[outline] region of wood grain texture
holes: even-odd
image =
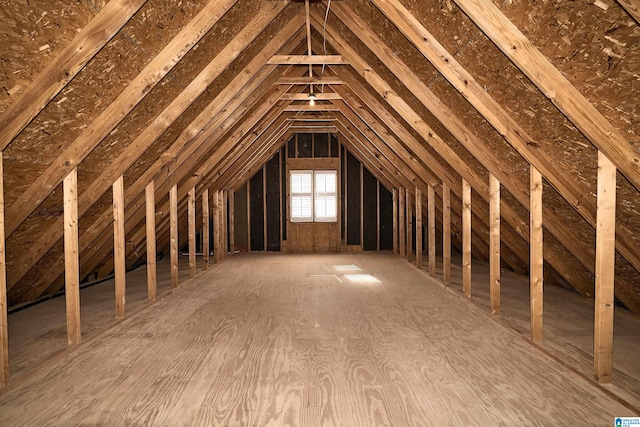
[[[594,356],[594,376],[600,383],[608,383],[612,382],[613,366],[614,313],[615,300],[614,296],[615,272],[616,216],[616,168],[603,152],[598,151],[598,171],[597,194],[598,205],[597,212],[596,245],[596,263],[595,268],[596,274],[595,293]]]
[[[203,263],[204,270],[208,269],[209,265],[210,243],[209,239],[210,235],[210,225],[209,196],[209,190],[205,189],[202,193],[201,197],[202,209],[202,241]]]
[[[399,192],[399,249],[400,257],[404,258],[406,255],[406,238],[407,234],[406,217],[406,187],[400,187]]]
[[[416,246],[415,250],[416,252],[415,263],[418,268],[422,268],[423,250],[423,230],[422,207],[422,193],[420,189],[416,188],[415,193],[415,198],[416,202],[415,207],[416,229]]]
[[[8,385],[9,381],[9,355],[8,338],[7,299],[6,251],[5,240],[5,224],[4,217],[5,213],[4,194],[4,180],[3,157],[0,152],[0,389]]]
[[[188,247],[189,269],[189,277],[195,277],[196,273],[196,202],[196,194],[195,187],[192,187],[188,193],[188,210],[187,214],[188,226]]]
[[[105,6],[49,64],[40,73],[28,87],[7,109],[0,118],[0,150],[4,150],[9,144],[30,122],[76,75],[112,38],[146,2],[146,0],[115,0],[108,2]]]
[[[155,204],[155,188],[154,181],[151,181],[145,188],[145,223],[146,231],[145,235],[146,239],[147,263],[147,278],[148,300],[152,301],[156,299],[157,288],[156,237]]]
[[[632,16],[637,23],[640,24],[640,0],[617,0],[618,3],[628,12],[630,16]]]
[[[66,306],[67,328],[67,338],[68,344],[80,344],[81,340],[81,328],[79,290],[80,281],[79,272],[78,231],[78,198],[77,189],[78,180],[77,169],[74,168],[63,180],[64,228],[65,286]]]
[[[530,166],[530,247],[530,300],[531,322],[531,337],[533,341],[538,341],[542,340],[543,316],[543,225],[542,211],[543,197],[542,199],[543,186],[542,175],[534,166]]]
[[[126,256],[125,233],[125,212],[124,207],[125,203],[124,194],[124,180],[122,175],[113,183],[113,241],[115,288],[115,316],[118,318],[124,318],[125,314],[126,294],[126,265],[125,260]]]
[[[630,415],[630,411],[481,314],[481,310],[444,289],[391,254],[343,255],[243,255],[235,256],[204,273],[172,295],[103,333],[100,337],[51,363],[44,369],[0,396],[0,425],[42,425],[341,425],[358,426],[385,425],[545,425],[568,424],[582,418],[596,425],[604,425],[617,415]],[[354,266],[379,281],[367,283],[351,282],[342,266]]]
[[[451,216],[450,189],[447,183],[443,182],[443,191],[442,196],[443,204],[442,213],[443,217],[442,221],[443,227],[443,282],[447,287],[451,282]]]
[[[428,271],[431,276],[435,276],[436,266],[436,209],[435,190],[433,186],[429,184],[428,189],[428,225],[429,229],[428,234]]]
[[[471,236],[472,226],[471,222],[472,218],[472,209],[471,202],[472,200],[471,187],[467,181],[463,177],[462,182],[462,232],[463,256],[462,260],[463,280],[463,292],[465,297],[470,298],[471,296],[471,251],[472,245]]]
[[[172,288],[177,288],[179,283],[178,268],[178,193],[177,184],[172,186],[169,193],[170,226],[170,249],[171,271],[171,282]]]
[[[491,313],[495,315],[500,314],[500,259],[501,261],[500,251],[500,183],[494,175],[490,174],[489,180],[490,194],[489,214],[490,236],[490,276],[489,280],[490,286],[490,297]]]

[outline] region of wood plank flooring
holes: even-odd
[[[204,273],[163,300],[111,327],[108,331],[58,359],[0,395],[0,425],[204,425],[274,426],[473,425],[612,425],[614,416],[632,416],[630,411],[491,320],[478,307],[442,287],[397,256],[379,253],[326,255],[236,255]]]

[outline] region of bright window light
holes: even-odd
[[[290,196],[291,222],[337,222],[337,171],[322,171],[298,170],[290,173]]]
[[[372,276],[368,274],[345,274],[344,277],[353,283],[373,284],[377,283],[381,283],[379,280]]]
[[[334,265],[333,268],[337,271],[361,271],[361,269],[355,265]]]

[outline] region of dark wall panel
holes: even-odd
[[[331,134],[330,141],[330,157],[334,158],[339,157],[339,143],[338,139],[335,135]]]
[[[281,191],[282,197],[281,202],[282,222],[281,220],[282,234],[282,239],[286,241],[287,239],[287,221],[288,215],[286,202],[287,198],[287,187],[286,162],[285,151],[289,151],[283,147],[280,154],[281,180]]]
[[[280,155],[278,152],[266,165],[266,204],[267,210],[266,214],[267,230],[267,251],[280,251],[281,247],[280,240],[280,171],[279,167],[280,161]]]
[[[380,185],[380,250],[393,250],[393,196],[392,192],[382,185]]]
[[[313,145],[314,147],[314,158],[324,158],[329,157],[329,141],[328,134],[321,133],[313,135],[314,141]]]
[[[234,228],[235,239],[234,243],[237,250],[248,250],[248,230],[247,223],[248,225],[247,194],[247,186],[245,184],[234,193],[234,215],[235,219]],[[211,238],[210,242],[213,242],[213,218],[210,223]]]
[[[377,240],[378,236],[377,225],[377,180],[373,174],[367,169],[363,167],[363,214],[363,250],[377,250]]]
[[[361,244],[360,233],[361,211],[361,203],[360,162],[348,151],[347,158],[347,166],[346,181],[347,189],[346,193],[347,205],[347,245],[357,245]]]
[[[306,133],[297,134],[298,140],[298,147],[297,158],[309,158],[313,157],[312,144],[312,134]]]
[[[264,204],[263,191],[263,171],[262,169],[252,177],[250,181],[250,241],[251,245],[250,247],[252,251],[260,251],[264,250]]]

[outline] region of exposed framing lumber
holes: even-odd
[[[94,57],[148,0],[115,0],[107,3],[104,7],[48,65],[43,69],[22,94],[13,102],[9,106],[0,118],[0,151],[4,150],[9,144],[75,76]]]
[[[413,257],[413,216],[411,195],[411,191],[407,187],[406,196],[406,201],[405,205],[406,211],[406,243],[407,249],[406,256],[408,262],[411,262]]]
[[[281,97],[282,100],[301,101],[309,101],[309,95],[305,93],[284,93]],[[331,92],[327,92],[325,93],[319,93],[314,95],[316,100],[320,101],[342,99],[338,94]]]
[[[640,156],[623,136],[569,81],[501,11],[489,0],[453,0],[496,45],[599,150],[604,152],[625,177],[640,191]]]
[[[598,151],[597,216],[596,243],[596,263],[594,343],[594,376],[599,383],[608,383],[612,382],[613,368],[614,309],[615,305],[614,296],[615,250],[616,196],[616,168],[603,152]]]
[[[3,157],[2,152],[0,152],[0,389],[5,388],[9,383],[9,349],[8,344],[7,293],[6,258],[6,248],[4,227],[5,223],[4,184]]]
[[[78,208],[77,185],[78,181],[77,170],[75,167],[63,180],[64,229],[65,282],[66,321],[67,329],[67,341],[69,345],[80,344],[81,338],[80,297],[79,259],[78,244]]]
[[[447,183],[443,182],[442,198],[443,204],[442,212],[443,216],[442,225],[443,223],[443,282],[445,286],[451,285],[451,212],[450,189]]]
[[[330,104],[316,104],[315,105],[303,104],[289,105],[283,108],[283,112],[329,112],[338,111],[338,107]]]
[[[427,200],[428,204],[428,225],[429,229],[428,236],[428,255],[429,259],[428,264],[428,271],[431,276],[435,276],[436,266],[436,215],[435,192],[433,185],[428,185],[428,192]]]
[[[218,264],[221,260],[221,240],[220,235],[221,231],[220,214],[220,204],[219,200],[220,194],[219,190],[215,190],[213,193],[213,219],[214,247],[214,262]]]
[[[209,259],[210,247],[209,236],[210,232],[209,225],[210,220],[209,207],[209,189],[204,189],[201,196],[202,210],[202,241],[203,263],[203,268],[206,270],[209,266]]]
[[[490,182],[489,186],[490,190],[489,216],[490,228],[490,272],[489,276],[490,294],[490,309],[492,314],[496,315],[500,314],[500,262],[501,258],[500,249],[500,182],[490,173]]]
[[[231,255],[235,254],[235,192],[232,188],[229,192],[229,216],[230,220],[229,222],[230,244],[230,253]]]
[[[187,211],[188,219],[188,248],[189,270],[189,277],[195,277],[196,273],[196,247],[195,243],[196,237],[196,194],[195,187],[193,187],[189,190],[188,197],[188,213]]]
[[[154,57],[114,101],[68,146],[13,204],[9,212],[7,226],[7,235],[11,234],[40,204],[57,186],[68,172],[79,164],[121,121],[151,90],[238,0],[223,0],[207,3],[203,8],[158,55]]]
[[[392,213],[393,218],[392,221],[392,225],[393,253],[398,255],[398,189],[394,187],[392,191],[392,204],[393,202]]]
[[[178,192],[177,183],[171,187],[169,194],[170,225],[170,258],[171,280],[171,288],[177,288],[179,283],[178,268]]]
[[[405,208],[406,200],[406,191],[405,187],[400,187],[399,192],[399,243],[400,255],[403,259],[406,255],[406,238],[407,234],[406,227],[406,206]]]
[[[145,188],[145,198],[146,218],[145,222],[146,228],[146,241],[147,263],[147,280],[148,300],[153,302],[156,298],[157,290],[157,268],[156,259],[157,255],[156,240],[155,202],[155,188],[154,181],[151,181]]]
[[[530,291],[531,331],[531,337],[534,342],[542,341],[543,333],[543,253],[543,227],[542,198],[543,186],[542,175],[534,166],[530,166],[530,196],[531,200],[530,211]]]
[[[223,251],[222,256],[224,260],[227,256],[228,252],[227,243],[228,241],[227,236],[228,230],[227,223],[228,225],[227,218],[228,213],[227,210],[228,205],[227,200],[227,190],[222,190],[222,200],[221,198],[222,208],[221,212],[222,214],[222,228],[223,232],[222,232],[221,236],[223,240],[222,245]],[[265,250],[266,248],[266,237],[265,239]],[[265,231],[266,229],[266,223],[265,225]],[[266,219],[266,214],[265,215],[265,221]],[[266,207],[264,211],[266,212]],[[266,189],[265,192],[266,195]]]
[[[392,89],[389,85],[374,72],[341,37],[335,34],[335,30],[329,25],[327,38],[340,53],[351,61],[352,65],[356,70],[387,102],[393,108],[455,169],[488,201],[488,194],[487,181],[479,178],[471,168],[436,134],[431,129]],[[564,243],[572,251],[580,250],[583,246],[572,236],[568,235],[562,226],[554,220],[553,215],[547,215],[549,225],[559,241]],[[560,257],[556,257],[554,265],[572,285],[583,293],[589,293],[592,285],[577,281],[575,277],[567,272],[563,267],[567,265]],[[477,144],[468,144],[467,138],[461,141],[477,158],[483,159],[490,150],[478,150]],[[419,145],[413,144],[411,148],[421,159],[427,159],[431,156]],[[500,179],[504,178],[503,184],[506,185],[514,179],[508,174],[497,171]],[[511,188],[511,193],[518,198],[523,195],[523,190],[518,190],[522,186],[513,184],[518,188]],[[411,86],[410,89],[415,93],[420,93],[419,99],[427,93],[419,86]],[[353,84],[345,71],[340,70],[338,74],[352,87]],[[492,173],[495,165],[501,162],[488,161],[484,164]],[[445,170],[435,172],[441,176],[445,176],[449,173]],[[593,269],[593,263],[582,262],[585,267]],[[528,207],[528,200],[518,200]],[[588,258],[586,255],[578,254],[581,260]],[[410,70],[405,69],[407,75],[413,74]],[[404,132],[396,127],[393,131]],[[411,141],[411,136],[402,140]],[[401,80],[406,81],[405,77],[399,76]],[[382,61],[394,63],[399,61]]]
[[[341,79],[334,77],[314,77],[305,76],[303,77],[281,77],[275,84],[282,85],[338,85],[343,83]]]
[[[349,62],[340,55],[275,55],[267,61],[268,65],[338,65],[344,64],[348,66]]]
[[[397,0],[373,0],[376,5],[403,33],[414,45],[476,109],[529,163],[534,165],[560,194],[595,230],[596,224],[596,201],[565,171],[557,167],[554,162],[539,145],[530,143],[533,139],[527,133],[487,92],[456,60]],[[575,253],[580,262],[593,274],[595,253],[585,254],[582,243],[566,233],[562,233],[565,229],[560,222],[557,227],[549,211],[545,211],[545,226],[566,248]],[[628,231],[618,226],[616,246],[621,255],[640,273],[640,254],[635,248],[634,240]],[[481,149],[476,152],[471,150],[475,145],[468,148],[478,160],[501,180],[503,185],[518,197],[522,192],[513,190],[513,186],[506,180],[509,176],[495,167],[500,163],[483,157],[491,151]],[[441,107],[432,111],[437,116],[438,112],[449,116]],[[523,206],[528,206],[528,201],[517,198]],[[637,0],[629,0],[636,3],[635,11],[640,9]],[[591,291],[583,287],[580,291],[584,294]],[[620,295],[622,301],[629,300]],[[426,97],[420,95],[419,99],[424,100]]]
[[[182,166],[187,163],[185,159],[206,158],[206,150],[202,149],[202,143],[210,138],[215,141],[240,118],[256,100],[262,97],[261,87],[268,87],[264,80],[276,67],[267,67],[257,74],[250,72],[251,67],[264,65],[264,54],[282,47],[284,41],[275,38],[233,81],[183,132],[165,154],[134,183],[127,190],[127,200],[132,200],[131,205],[135,207],[140,206],[136,199],[146,184],[156,175],[163,178],[157,191],[164,192],[167,185],[177,182],[176,177],[188,172],[172,169],[173,176],[159,172],[173,162]],[[94,240],[110,238],[102,233],[111,215],[110,210],[99,217],[85,234],[86,239],[81,250],[95,252],[104,246],[104,243],[94,244]],[[44,287],[53,282],[49,277],[59,277],[59,267],[54,265],[48,275],[43,275],[42,281],[48,282],[34,286],[35,291],[31,298],[35,299],[43,293]],[[294,35],[302,20],[294,18],[283,29],[283,35]],[[277,101],[282,91],[276,89],[264,102],[270,106]],[[136,209],[130,209],[130,222],[134,223],[138,221]],[[91,262],[95,265],[101,260],[97,259]],[[221,100],[230,99],[227,104]],[[216,162],[215,155],[210,161]],[[297,41],[292,39],[288,45]],[[192,139],[194,134],[198,135],[196,139]],[[168,206],[159,210],[168,210]],[[211,116],[216,118],[211,122]],[[89,272],[93,267],[89,265]],[[204,128],[204,132],[198,132]]]
[[[415,206],[416,228],[416,257],[415,261],[418,268],[422,268],[423,236],[422,206],[422,193],[419,188],[416,187],[415,192]]]
[[[463,222],[462,229],[463,235],[462,262],[463,284],[463,295],[469,299],[471,296],[471,245],[472,247],[471,236],[472,226],[471,221],[472,217],[471,196],[471,186],[463,177],[462,182],[462,218]]]
[[[126,264],[125,260],[126,256],[125,235],[125,210],[124,187],[124,180],[122,175],[113,183],[113,215],[114,219],[113,226],[113,239],[115,286],[115,317],[121,319],[125,317],[126,294]]]
[[[144,152],[180,115],[232,61],[249,42],[254,39],[267,23],[281,9],[279,7],[260,14],[264,18],[251,21],[181,93],[135,140],[85,191],[79,198],[80,218],[88,210],[111,185],[113,181],[135,162]],[[181,142],[186,144],[185,134],[190,138],[213,117],[217,117],[219,112],[224,110],[226,103],[233,103],[239,88],[246,89],[246,93],[251,93],[251,89],[258,87],[251,79],[263,65],[265,60],[281,47],[281,42],[274,40],[263,49],[232,82],[229,87],[223,90],[216,98],[189,127],[166,153],[140,179],[152,179],[162,166],[170,162]],[[49,228],[25,253],[9,273],[9,288],[24,276],[41,257],[57,243],[51,236],[61,235],[62,220],[57,220]],[[280,31],[283,37],[293,35],[302,22],[300,18],[294,18]],[[229,107],[229,113],[235,108]]]

